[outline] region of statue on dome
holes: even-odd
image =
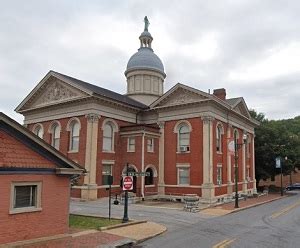
[[[148,33],[148,28],[150,23],[146,15],[144,18],[145,28],[144,26],[144,31],[147,31]]]

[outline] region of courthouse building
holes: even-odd
[[[234,191],[234,177],[235,162],[234,155],[228,149],[228,142],[234,138],[240,145],[238,151],[238,192],[252,194],[256,189],[254,155],[254,127],[258,124],[250,116],[246,103],[242,97],[227,99],[225,89],[216,89],[210,94],[183,84],[178,83],[165,93],[164,82],[166,75],[163,64],[152,48],[152,37],[148,30],[148,23],[145,21],[145,27],[139,38],[141,47],[129,59],[125,73],[127,85],[127,93],[123,95],[109,90],[51,70],[18,106],[15,110],[25,116],[24,124],[33,132],[71,159],[85,167],[87,174],[79,185],[73,187],[72,196],[87,199],[95,199],[107,195],[108,176],[113,175],[113,189],[120,190],[121,175],[125,173],[127,162],[131,172],[148,172],[150,176],[134,178],[134,191],[139,198],[156,195],[170,195],[178,198],[185,194],[198,194],[203,201],[213,202],[232,195]]]

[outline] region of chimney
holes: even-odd
[[[225,100],[226,100],[226,90],[223,88],[219,88],[221,89],[214,89],[213,94],[214,95],[220,99]]]

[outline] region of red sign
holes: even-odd
[[[132,190],[133,188],[133,177],[131,176],[123,176],[123,188],[124,192],[125,190],[129,191],[127,190]]]

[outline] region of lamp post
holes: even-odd
[[[239,144],[237,142],[237,132],[234,132],[234,144],[235,144],[234,148],[235,166],[235,208],[239,208],[238,201],[238,149],[244,145],[246,143],[247,139],[247,135],[245,134],[243,134],[243,143]]]

